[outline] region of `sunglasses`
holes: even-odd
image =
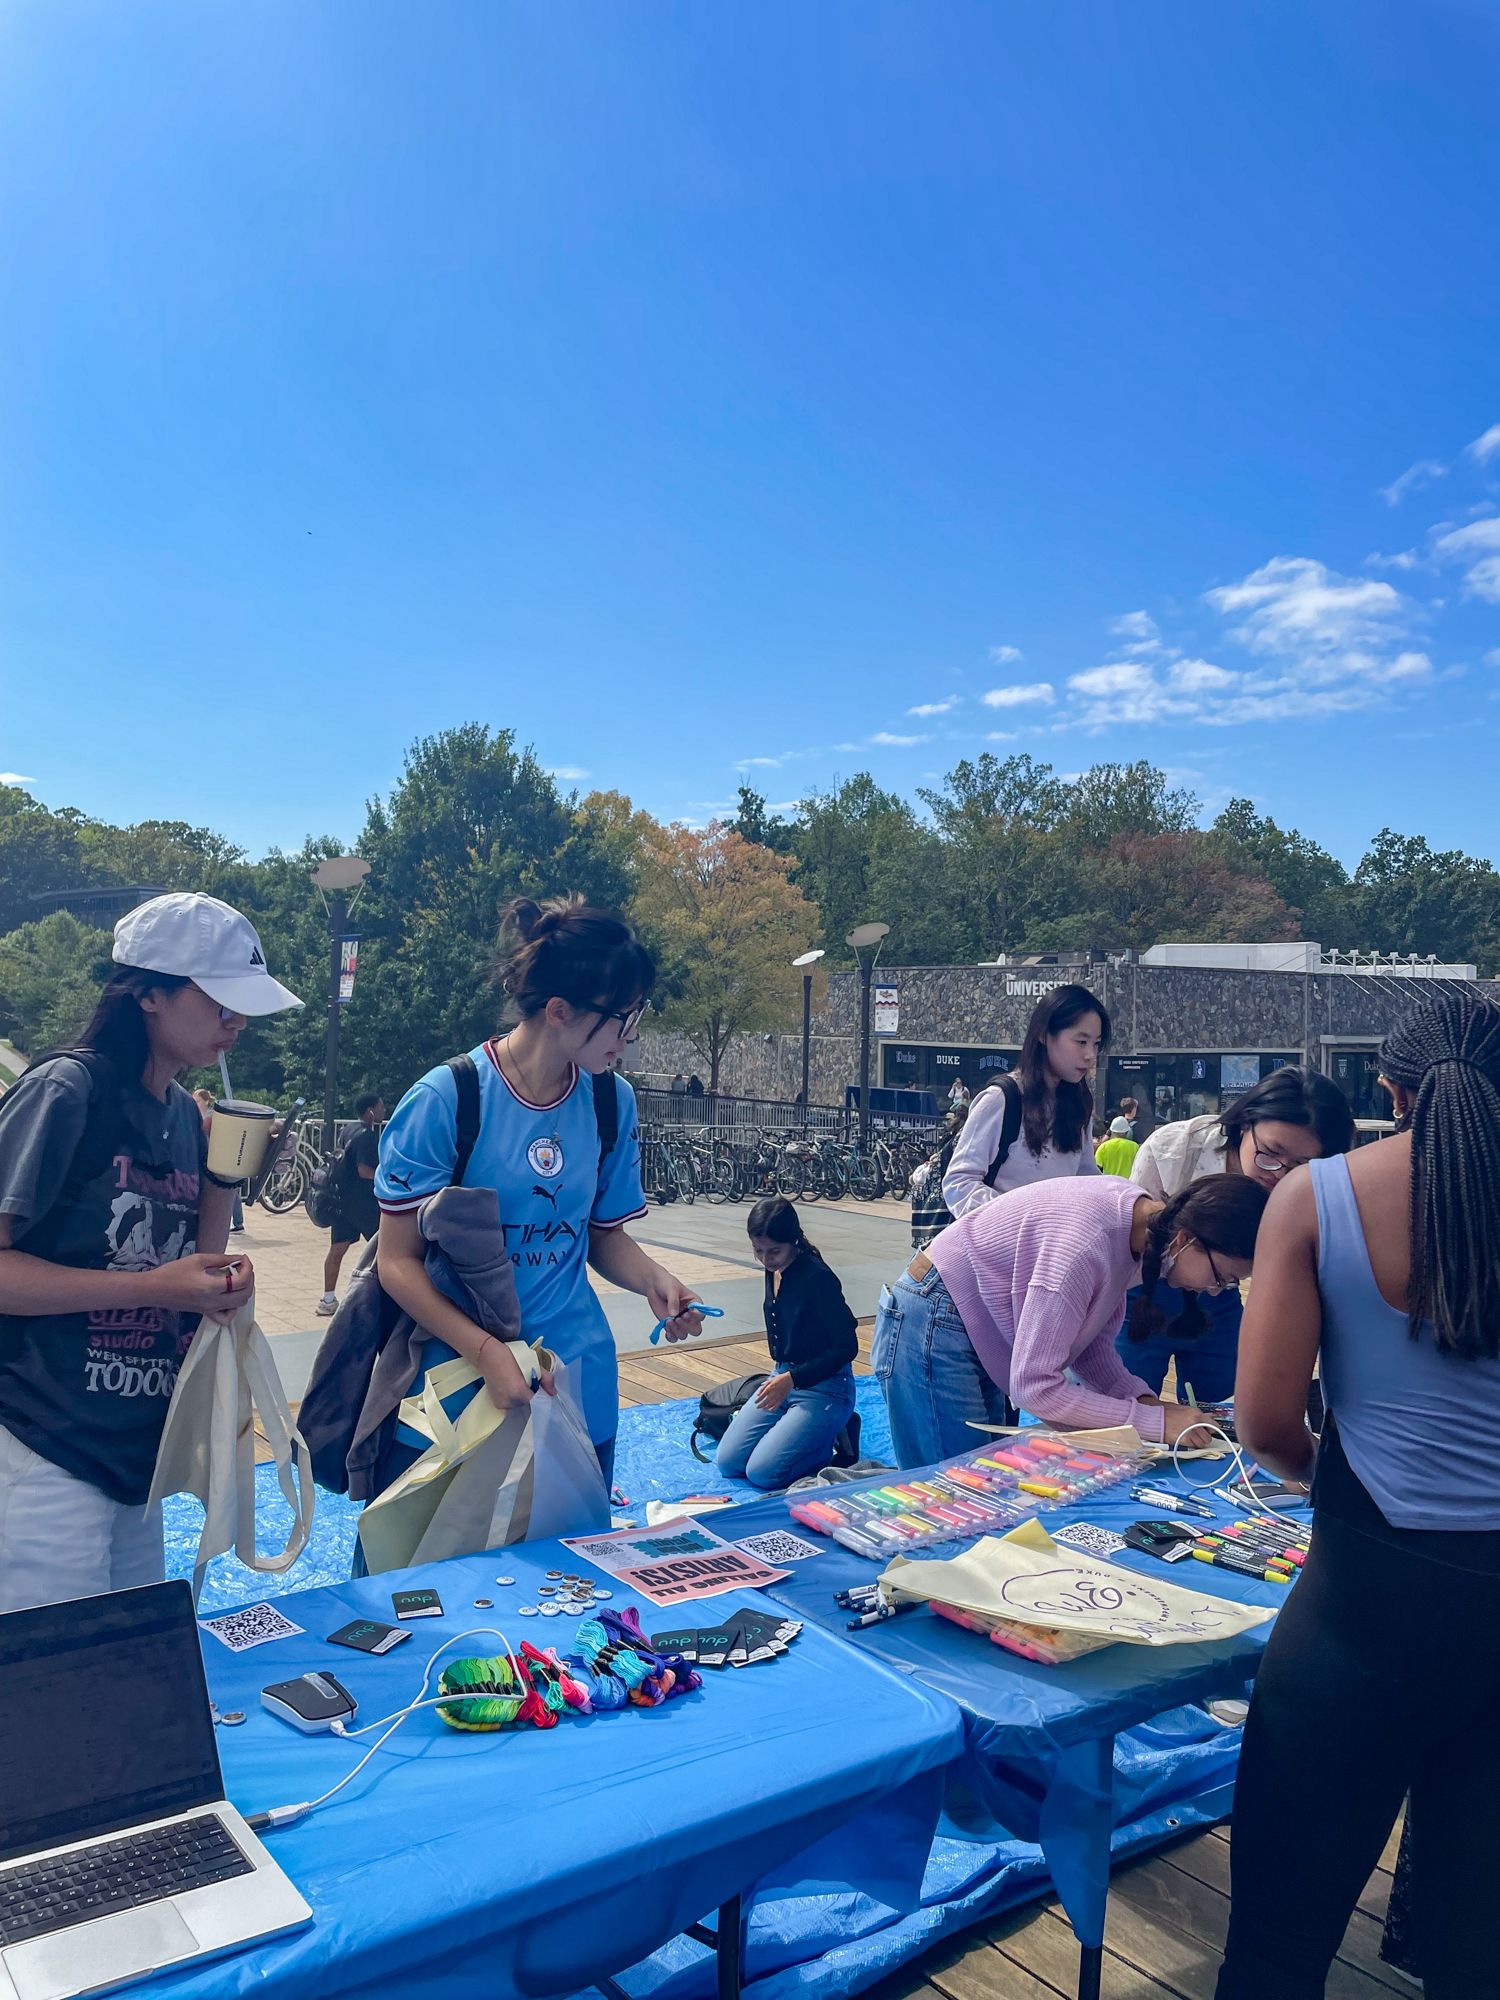
[[[618,1023],[622,1039],[629,1039],[634,1032],[646,1010],[644,1002],[633,1009],[622,1011],[609,1011],[597,1009],[603,1023]]]

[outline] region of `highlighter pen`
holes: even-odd
[[[1237,1559],[1224,1551],[1197,1545],[1191,1552],[1192,1556],[1213,1566],[1225,1568],[1239,1574],[1267,1582],[1290,1584],[1291,1578],[1287,1572],[1263,1566],[1248,1557]]]
[[[1255,1550],[1279,1564],[1285,1564],[1300,1569],[1305,1559],[1302,1552],[1288,1547],[1277,1538],[1261,1537],[1225,1530],[1219,1537],[1232,1546],[1240,1546]]]
[[[1048,1499],[1061,1499],[1064,1495],[1064,1489],[1056,1485],[1047,1483],[1037,1479],[1024,1479],[1019,1482],[1019,1490],[1037,1497]]]

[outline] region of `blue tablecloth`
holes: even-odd
[[[248,1993],[283,2000],[397,1993],[426,2000],[566,1994],[637,1961],[732,1896],[815,1848],[816,1885],[847,1884],[864,1898],[867,1922],[914,1907],[941,1806],[943,1768],[962,1750],[962,1720],[952,1702],[810,1627],[781,1660],[707,1676],[704,1691],[663,1705],[562,1721],[555,1730],[458,1734],[427,1710],[412,1716],[350,1787],[308,1819],[264,1838],[317,1914],[313,1928],[234,1957],[163,1977],[141,1990],[160,2000],[221,2000]],[[516,1616],[550,1568],[575,1567],[556,1544],[541,1543],[283,1598],[278,1607],[306,1632],[235,1656],[204,1636],[210,1691],[221,1710],[244,1709],[247,1723],[218,1732],[228,1795],[246,1813],[316,1796],[348,1771],[370,1743],[301,1735],[260,1708],[260,1687],[311,1669],[331,1669],[360,1701],[359,1722],[380,1718],[415,1698],[423,1666],[439,1643],[472,1627],[500,1625],[512,1643],[562,1644],[574,1621]],[[412,1641],[378,1659],[326,1644],[326,1636],[357,1613],[390,1618],[392,1585],[436,1587],[446,1616],[415,1622]],[[748,1974],[773,1972],[807,1946],[758,1929],[751,1914]],[[640,1606],[647,1631],[700,1613],[707,1624],[748,1598],[723,1597],[667,1613]],[[712,1992],[711,1959],[678,1989]],[[456,1655],[497,1652],[498,1639],[475,1636]],[[615,1608],[638,1600],[617,1587]]]
[[[1258,1667],[1270,1624],[1218,1645],[1155,1647],[1121,1644],[1055,1668],[1027,1661],[921,1607],[874,1626],[847,1632],[849,1614],[833,1603],[834,1591],[876,1577],[883,1566],[812,1533],[791,1516],[786,1495],[767,1495],[717,1520],[716,1529],[729,1540],[778,1528],[796,1532],[823,1552],[796,1564],[772,1593],[792,1609],[960,1704],[965,1716],[965,1753],[950,1795],[949,1818],[971,1833],[1001,1827],[1042,1847],[1061,1899],[1083,1943],[1101,1942],[1112,1831],[1115,1822],[1113,1752],[1115,1736],[1170,1709],[1241,1691]],[[1277,1606],[1287,1590],[1194,1562],[1189,1575],[1152,1557],[1127,1551],[1117,1559],[1121,1566],[1238,1601]],[[1122,1487],[1082,1505],[1041,1516],[1046,1528],[1081,1519],[1120,1531],[1131,1522],[1160,1513]],[[1173,1475],[1155,1481],[1169,1490],[1189,1490]],[[1243,1518],[1209,1495],[1219,1517]]]

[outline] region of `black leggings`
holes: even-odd
[[[1408,1791],[1412,1834],[1414,1926],[1428,2000],[1492,2000],[1497,1990],[1494,1927],[1500,1842],[1500,1535],[1418,1533],[1391,1529],[1350,1470],[1335,1436],[1323,1440],[1312,1551],[1268,1644],[1245,1731],[1233,1816],[1230,1932],[1216,2000],[1319,2000],[1343,1934]]]

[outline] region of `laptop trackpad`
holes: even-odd
[[[59,1996],[84,1994],[97,1987],[132,1978],[196,1953],[200,1948],[193,1931],[169,1901],[110,1916],[5,1950],[0,1956],[21,2000],[59,2000]]]

